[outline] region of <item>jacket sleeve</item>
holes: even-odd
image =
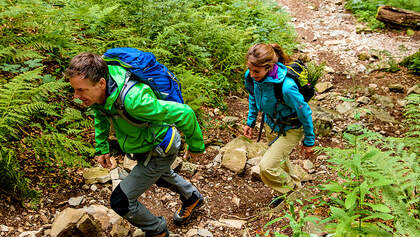
[[[200,153],[204,152],[205,148],[204,142],[201,130],[195,114],[191,107],[185,104],[168,101],[160,100],[157,99],[150,87],[143,85],[137,85],[131,89],[124,100],[126,111],[134,118],[152,123],[163,124],[173,124],[185,134],[186,138],[186,142],[188,145],[188,149],[193,153]]]
[[[95,121],[94,119],[95,134],[95,138],[96,144],[95,148],[96,152],[97,155],[110,153],[109,152],[109,146],[108,139],[110,128],[110,123],[107,117],[102,112],[97,109],[93,109],[94,113]]]
[[[296,111],[298,118],[303,126],[305,136],[303,143],[306,146],[314,146],[315,140],[315,136],[313,127],[312,114],[311,108],[309,106],[304,100],[303,96],[298,90],[298,86],[294,83],[288,83],[288,87],[284,87],[283,94],[284,99],[285,103],[295,111]],[[287,85],[285,81],[284,86]]]
[[[249,92],[249,96],[248,100],[249,104],[249,108],[247,120],[247,126],[254,128],[256,123],[256,120],[258,115],[258,111],[256,105],[255,98],[252,91],[254,87],[250,85],[249,86],[250,82],[251,81],[247,80],[249,74],[249,70],[247,70],[245,74],[245,87],[248,92]]]

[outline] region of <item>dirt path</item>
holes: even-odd
[[[364,26],[358,23],[352,15],[344,10],[344,0],[318,0],[300,1],[278,0],[279,4],[293,17],[293,22],[301,40],[305,45],[301,50],[317,62],[327,61],[329,73],[320,80],[332,82],[336,88],[332,90],[343,95],[349,87],[354,86],[355,80],[359,80],[366,85],[375,82],[380,86],[393,82],[399,82],[408,86],[419,79],[414,77],[406,77],[404,73],[389,75],[380,75],[376,72],[370,73],[377,67],[386,63],[389,58],[384,50],[398,60],[417,51],[419,47],[419,31],[415,36],[409,37],[402,32],[363,32]],[[216,148],[207,148],[207,153],[201,157],[190,161],[199,165],[198,170],[194,175],[180,173],[195,184],[207,199],[207,203],[194,220],[184,227],[178,228],[171,224],[173,212],[179,207],[180,202],[175,194],[163,189],[153,187],[140,197],[140,201],[146,205],[153,213],[164,216],[168,221],[170,231],[185,237],[191,229],[206,229],[214,236],[255,236],[255,231],[259,230],[271,217],[266,215],[259,220],[247,224],[240,229],[222,226],[216,226],[214,223],[222,218],[229,219],[247,219],[265,210],[274,193],[260,181],[255,180],[250,177],[249,165],[244,174],[238,175],[223,168],[209,165],[218,153]],[[0,224],[10,227],[8,232],[0,231],[0,236],[18,236],[24,232],[42,229],[48,230],[57,213],[68,207],[67,200],[71,197],[85,195],[85,200],[77,208],[94,204],[102,204],[108,207],[112,184],[96,184],[97,190],[83,189],[81,188],[72,191],[64,190],[55,193],[43,194],[41,200],[41,208],[35,211],[1,203]],[[214,114],[204,118],[210,123],[204,130],[208,145],[225,144],[242,133],[242,128],[238,126],[225,126],[222,120],[224,116],[234,116],[239,117],[241,122],[245,120],[248,107],[246,99],[235,97],[227,98],[228,109],[225,113],[209,108],[204,108],[206,114]],[[319,182],[326,179],[330,174],[326,166],[326,160],[318,160],[315,164],[315,178]],[[322,146],[339,145],[338,137],[325,137],[319,141]],[[369,54],[369,59],[361,61],[358,56],[363,53]],[[310,186],[318,183],[314,182],[303,184]],[[400,110],[392,115],[401,116]],[[400,99],[404,95],[392,95]],[[332,105],[331,100],[324,103]],[[290,230],[286,229],[286,234],[290,234]],[[389,131],[396,131],[391,126]]]

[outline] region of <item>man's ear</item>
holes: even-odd
[[[102,77],[99,82],[99,85],[101,89],[105,89],[106,87],[107,82],[106,82],[105,78]]]

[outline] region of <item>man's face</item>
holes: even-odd
[[[70,83],[74,90],[74,98],[82,100],[84,107],[88,107],[94,104],[104,104],[106,99],[105,100],[106,80],[102,77],[98,83],[94,83],[88,79],[81,76],[76,76],[71,78],[70,79]]]
[[[252,63],[248,62],[247,65],[248,66],[251,77],[255,79],[256,81],[260,81],[265,78],[269,71],[269,69],[265,67],[258,67],[253,65]]]

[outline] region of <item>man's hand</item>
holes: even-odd
[[[300,151],[301,156],[302,156],[306,159],[311,159],[311,161],[314,155],[314,150],[312,148],[314,147],[309,147],[302,145]]]
[[[186,150],[184,154],[183,159],[186,160],[190,157],[193,158],[195,158],[201,155],[200,153],[192,153],[188,150]]]
[[[97,160],[103,168],[111,168],[113,165],[111,161],[111,158],[109,153],[107,154],[100,155],[96,157]]]
[[[253,128],[252,128],[247,125],[244,127],[244,133],[243,135],[248,138],[251,139],[252,139],[253,132]]]

